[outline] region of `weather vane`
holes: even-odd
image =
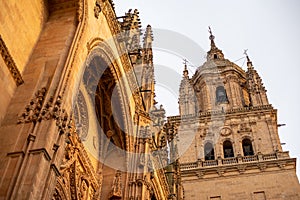
[[[243,54],[247,56],[248,56],[247,52],[248,50],[249,49],[245,49]]]

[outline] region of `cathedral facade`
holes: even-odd
[[[0,1],[1,11],[0,39],[1,49],[1,110],[0,119],[1,123],[0,134],[1,142],[0,161],[0,199],[149,199],[181,199],[184,191],[179,185],[179,164],[170,165],[167,161],[165,142],[160,140],[164,135],[158,133],[163,124],[164,110],[160,108],[155,109],[152,43],[153,39],[151,25],[142,31],[137,10],[129,10],[124,16],[116,17],[112,0],[36,0],[23,2],[11,1]]]
[[[300,188],[295,171],[296,160],[289,157],[288,152],[283,152],[278,138],[276,111],[269,103],[262,81],[248,57],[248,72],[244,71],[238,66],[224,58],[222,51],[217,48],[211,33],[211,49],[207,55],[207,60],[190,79],[186,67],[180,87],[179,106],[181,115],[169,117],[165,121],[165,112],[162,106],[156,106],[153,55],[152,49],[153,35],[150,24],[142,31],[138,10],[130,10],[122,16],[116,16],[113,0],[34,0],[32,1],[0,1],[0,26],[0,86],[1,90],[0,119],[0,199],[50,199],[57,200],[78,199],[82,200],[97,199],[163,200],[200,199],[299,199]],[[182,145],[187,138],[191,139],[189,145]]]

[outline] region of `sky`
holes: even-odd
[[[160,41],[170,34],[173,41],[183,41],[187,45],[179,44],[180,50],[173,46],[168,47],[166,51],[161,49],[162,43],[154,45],[154,61],[156,73],[156,100],[164,106],[168,115],[178,115],[178,90],[183,68],[183,58],[187,59],[190,77],[195,70],[204,60],[204,54],[209,50],[210,44],[208,30],[209,25],[212,29],[216,44],[223,52],[226,58],[246,69],[244,50],[248,48],[248,54],[255,68],[261,77],[266,88],[269,101],[278,111],[278,123],[287,125],[279,128],[279,135],[285,151],[290,151],[290,157],[297,157],[297,173],[300,178],[300,139],[298,126],[300,109],[299,102],[300,94],[299,90],[300,82],[299,76],[300,66],[298,59],[300,58],[300,0],[245,0],[241,1],[233,0],[187,0],[183,1],[173,0],[114,0],[117,16],[123,16],[130,8],[139,10],[143,29],[150,24],[154,30],[154,44],[156,39]],[[166,70],[176,74],[172,84],[166,85],[163,80],[167,77],[159,77],[160,71]],[[193,47],[187,50],[191,56],[187,58],[180,49],[187,47]],[[198,53],[199,57],[195,58]]]

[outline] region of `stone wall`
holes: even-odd
[[[264,172],[250,175],[246,174],[235,176],[214,178],[208,179],[199,179],[196,181],[183,181],[184,186],[185,190],[185,199],[192,200],[197,200],[201,199],[205,200],[210,199],[235,200],[239,199],[248,200],[256,199],[279,200],[287,199],[288,200],[296,200],[300,198],[299,184],[294,169],[287,170],[268,172]]]
[[[26,0],[22,1],[16,0],[10,0],[8,1],[0,1],[0,6],[1,10],[0,15],[0,32],[2,37],[6,44],[20,72],[24,72],[23,71],[26,65],[37,41],[39,39],[40,33],[48,16],[47,5],[47,1],[43,0]]]

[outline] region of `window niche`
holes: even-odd
[[[213,143],[207,142],[204,147],[204,150],[205,160],[215,160],[214,152],[214,148],[212,144]]]
[[[218,86],[216,89],[216,103],[228,103],[228,100],[225,88],[222,86]]]
[[[223,147],[224,158],[227,158],[234,157],[234,153],[232,143],[228,140],[226,140],[225,142],[224,140]]]
[[[242,142],[242,144],[244,156],[249,156],[254,155],[253,147],[252,144],[251,140],[247,138],[248,139],[244,139]]]

